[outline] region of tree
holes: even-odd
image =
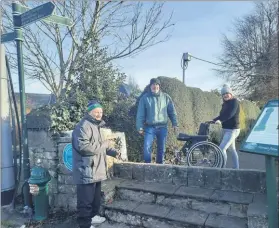
[[[127,83],[131,91],[131,95],[134,96],[138,96],[141,92],[140,88],[135,79],[131,76],[129,76],[127,81],[129,82]]]
[[[217,89],[212,89],[210,92],[215,94],[219,97],[221,97],[220,89],[219,89],[215,88]]]
[[[70,86],[70,82],[75,79],[75,72],[82,64],[83,58],[83,54],[92,51],[92,45],[96,40],[100,40],[101,47],[108,47],[108,57],[103,61],[108,62],[113,60],[126,57],[137,54],[152,46],[165,41],[169,38],[170,33],[169,29],[174,25],[171,22],[171,15],[163,18],[163,8],[164,4],[156,2],[150,3],[119,1],[114,1],[67,0],[63,1],[52,1],[56,6],[56,14],[68,17],[72,19],[74,23],[70,28],[54,24],[41,21],[24,28],[24,59],[25,73],[27,77],[41,81],[44,85],[47,88],[58,97],[63,89],[69,90]],[[5,33],[12,29],[12,16],[10,4],[2,3],[1,8],[3,19],[3,30]],[[16,63],[15,46],[8,44],[7,47],[12,67],[16,68]],[[41,3],[35,1],[29,5],[32,8]],[[26,1],[21,0],[22,5],[26,5]]]
[[[114,108],[118,101],[119,91],[119,86],[125,82],[126,75],[122,73],[110,62],[103,61],[107,58],[107,52],[105,48],[100,48],[97,42],[92,46],[93,48],[90,53],[83,53],[82,59],[83,64],[76,70],[74,78],[76,79],[71,81],[71,89],[63,91],[62,96],[64,97],[58,103],[50,108],[51,122],[53,132],[59,132],[68,130],[72,130],[76,123],[80,121],[86,111],[88,101],[94,99],[99,101],[104,108],[104,114],[106,119],[112,113]]]
[[[259,2],[255,3],[255,10],[249,15],[235,21],[233,29],[233,38],[230,38],[226,35],[223,36],[222,44],[223,48],[223,54],[219,57],[221,67],[219,69],[215,69],[221,76],[229,80],[234,88],[241,95],[252,100],[266,100],[278,96],[278,30],[277,26],[278,22],[278,3],[274,1],[269,1],[265,2]]]

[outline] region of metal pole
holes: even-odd
[[[28,180],[30,176],[30,161],[29,157],[28,140],[27,130],[26,115],[26,106],[25,89],[24,68],[23,63],[22,44],[23,40],[22,31],[20,27],[15,27],[15,18],[13,18],[14,26],[14,30],[16,34],[16,38],[15,38],[17,50],[18,71],[19,79],[20,100],[21,118],[22,126],[23,160],[23,167],[24,181]],[[25,208],[27,209],[31,208],[31,196],[29,192],[29,186],[28,184],[24,184],[23,192],[24,196],[24,200]],[[19,14],[18,6],[16,3],[12,3],[13,16]]]
[[[185,60],[183,60],[183,84],[185,84]]]
[[[275,158],[271,156],[265,156],[266,164],[266,183],[267,191],[268,211],[268,226],[269,228],[273,228],[278,227],[278,214],[277,210],[278,206],[277,192],[276,179],[276,175]]]

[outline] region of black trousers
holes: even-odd
[[[77,185],[77,222],[80,228],[90,228],[91,224],[91,218],[98,214],[100,209],[101,199],[101,182],[95,182],[97,183],[87,184],[83,184]]]

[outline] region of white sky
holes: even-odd
[[[133,58],[131,57],[115,61],[120,66],[122,71],[128,75],[133,77],[142,89],[147,84],[151,78],[159,76],[175,77],[182,80],[182,71],[180,62],[183,52],[188,52],[197,57],[217,63],[216,57],[222,52],[220,42],[222,34],[228,34],[230,28],[234,19],[248,14],[253,8],[253,2],[243,1],[228,2],[224,1],[214,2],[174,2],[168,1],[164,9],[166,14],[174,11],[173,20],[175,27],[171,37],[169,41],[155,46],[145,51]],[[188,69],[186,71],[186,86],[197,87],[207,91],[218,88],[225,82],[217,77],[212,69],[213,65],[193,59],[189,63]],[[31,93],[50,93],[39,81],[26,80],[26,92]],[[14,77],[14,82],[17,90],[18,82],[17,77]]]

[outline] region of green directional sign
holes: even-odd
[[[44,4],[27,11],[24,13],[19,15],[15,15],[14,18],[14,25],[17,27],[23,27],[29,24],[33,23],[42,19],[50,16],[54,12],[55,6],[52,2],[48,2]]]
[[[52,15],[48,17],[47,17],[42,20],[43,21],[47,23],[54,23],[62,25],[71,26],[73,24],[72,20],[66,17],[64,17],[56,15]],[[19,4],[16,4],[17,10],[18,12],[22,13],[26,12],[31,9],[27,7]]]
[[[71,20],[69,18],[65,17],[57,16],[58,15],[53,15],[43,20],[44,22],[49,23],[54,23],[64,25],[71,26],[73,24]]]
[[[15,32],[11,32],[9,33],[8,33],[1,35],[1,43],[4,43],[14,41],[16,37],[16,33]]]

